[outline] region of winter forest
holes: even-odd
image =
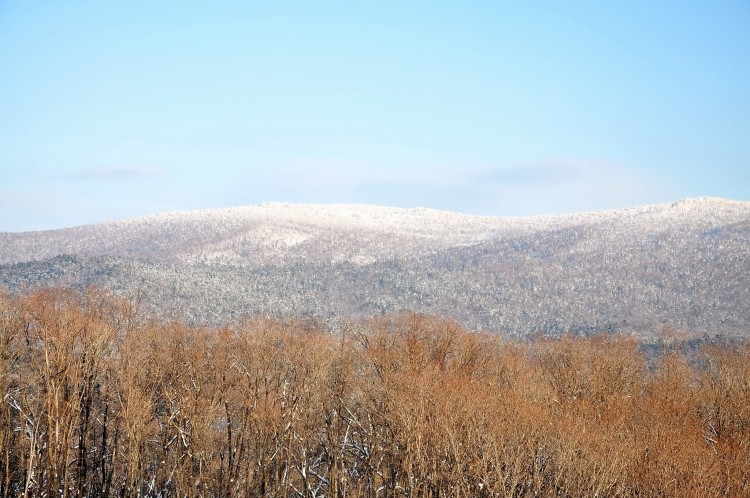
[[[134,303],[93,288],[82,291],[50,289],[0,297],[0,497],[163,496],[406,497],[473,496],[750,496],[750,346],[744,342],[686,348],[678,339],[664,337],[656,354],[634,339],[620,335],[509,340],[498,335],[467,332],[450,320],[428,315],[397,314],[347,323],[334,332],[315,320],[279,320],[259,316],[217,330],[144,320]]]

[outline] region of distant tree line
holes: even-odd
[[[432,316],[402,314],[350,323],[333,334],[313,320],[249,319],[236,326],[213,330],[141,320],[132,304],[99,290],[46,289],[22,295],[0,295],[0,496],[123,496],[431,497],[448,496],[750,496],[750,346],[706,346],[691,355],[667,351],[654,363],[648,363],[637,342],[623,337],[569,337],[513,342],[498,336],[466,332],[451,321]]]

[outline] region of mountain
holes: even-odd
[[[165,214],[42,232],[0,233],[0,284],[15,292],[32,287],[54,285],[98,285],[126,296],[142,295],[145,310],[163,319],[180,318],[194,324],[223,324],[253,314],[314,317],[335,325],[345,318],[408,310],[446,315],[468,327],[521,336],[537,333],[623,331],[651,337],[667,330],[750,337],[750,202],[698,198],[672,203],[601,212],[541,217],[482,217],[420,208],[404,209],[359,205],[300,205],[272,203],[246,207]]]

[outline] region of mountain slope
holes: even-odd
[[[44,232],[0,233],[0,284],[13,290],[40,285],[100,285],[128,295],[143,291],[146,308],[162,317],[180,317],[196,323],[222,323],[249,314],[312,315],[333,323],[343,318],[409,309],[451,316],[470,327],[494,330],[515,335],[564,332],[629,331],[650,336],[666,328],[705,334],[749,335],[750,319],[750,203],[702,198],[667,204],[596,213],[528,218],[479,217],[424,209],[402,209],[367,206],[314,206],[275,204],[188,213],[178,213]]]

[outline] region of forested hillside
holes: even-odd
[[[518,343],[494,334],[469,333],[452,320],[410,313],[347,322],[334,334],[315,320],[250,319],[219,329],[189,327],[180,323],[145,320],[129,302],[92,288],[84,291],[53,289],[0,298],[0,496],[299,496],[458,496],[746,496],[750,495],[750,351],[747,345],[708,345],[688,351],[664,336],[659,357],[646,356],[638,341],[620,336],[542,338]]]
[[[176,213],[46,232],[0,233],[0,284],[14,292],[36,287],[97,285],[123,296],[143,296],[142,307],[158,320],[180,318],[193,325],[221,326],[246,316],[313,317],[335,326],[349,319],[408,311],[449,316],[465,328],[521,337],[536,334],[623,332],[646,337],[670,329],[701,335],[745,336],[750,326],[750,203],[701,198],[666,204],[598,213],[528,218],[492,218],[421,209],[400,209],[369,206],[315,206],[274,204],[190,213]]]

